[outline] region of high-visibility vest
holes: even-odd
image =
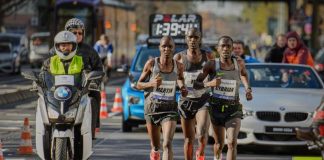
[[[56,56],[51,57],[50,62],[50,69],[51,73],[55,75],[68,74],[70,75],[75,74],[81,73],[81,71],[83,67],[83,61],[81,56],[78,56],[76,55],[73,57],[68,69],[68,73],[65,72],[64,66],[59,56],[55,55]]]

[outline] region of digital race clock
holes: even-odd
[[[184,37],[185,34],[188,29],[192,28],[196,28],[201,31],[202,27],[201,26],[202,19],[200,15],[194,14],[155,14],[150,16],[150,37],[160,37],[165,36],[180,37]]]

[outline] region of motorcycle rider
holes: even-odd
[[[180,97],[178,108],[181,116],[181,122],[185,139],[184,144],[184,154],[186,160],[193,160],[193,148],[196,133],[198,140],[199,147],[196,152],[196,160],[204,160],[204,150],[206,145],[208,133],[209,123],[209,116],[207,106],[205,105],[209,97],[209,93],[207,93],[206,89],[196,90],[192,88],[193,83],[201,72],[204,65],[209,60],[214,59],[212,54],[200,49],[201,39],[201,34],[199,30],[195,28],[190,28],[186,34],[186,42],[188,46],[188,49],[180,52],[175,55],[174,59],[184,64],[185,70],[184,69],[185,84],[188,88],[188,94],[186,98]]]
[[[84,23],[79,19],[77,18],[72,18],[67,21],[65,25],[65,30],[71,32],[75,35],[77,39],[77,43],[78,47],[76,52],[78,56],[82,57],[84,62],[86,62],[87,66],[85,66],[91,70],[89,71],[103,71],[103,67],[99,56],[97,52],[89,45],[83,42],[83,41],[85,37],[85,31],[86,31]],[[92,97],[94,101],[93,101],[91,106],[92,106],[93,113],[92,118],[93,116],[93,120],[92,124],[96,124],[92,127],[92,135],[94,140],[95,138],[95,128],[99,128],[100,126],[100,121],[99,117],[100,109],[100,104],[101,100],[100,91],[96,91],[92,90],[89,93],[89,97]],[[101,84],[101,80],[94,83],[98,86],[96,86],[90,87],[93,88],[99,88],[100,84]],[[50,51],[50,55],[54,55],[55,51],[53,47]]]
[[[85,64],[82,57],[78,55],[76,55],[77,47],[77,40],[76,36],[72,33],[68,31],[61,31],[55,36],[54,41],[54,45],[55,55],[45,60],[42,67],[41,71],[41,75],[45,71],[46,71],[54,75],[65,74],[79,74],[84,68]]]

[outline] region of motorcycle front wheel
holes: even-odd
[[[69,160],[68,149],[68,139],[66,138],[56,138],[55,141],[55,156],[54,160]]]

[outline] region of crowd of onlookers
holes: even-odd
[[[268,53],[265,58],[265,62],[279,63],[281,62],[285,63],[298,64],[305,64],[314,67],[314,61],[309,49],[306,46],[302,41],[299,35],[294,31],[290,32],[289,32],[285,35],[281,34],[277,36],[276,41],[274,45]]]

